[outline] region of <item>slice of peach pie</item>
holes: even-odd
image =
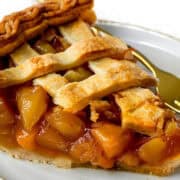
[[[93,27],[96,17],[92,9],[93,5],[93,0],[60,0],[40,3],[22,11],[6,16],[0,23],[0,131],[0,149],[9,153],[17,158],[48,163],[61,167],[93,166],[108,169],[114,168],[160,175],[167,175],[173,172],[180,164],[180,127],[174,113],[165,107],[161,99],[148,88],[156,85],[157,80],[138,66],[130,50],[122,40],[104,33],[95,31]]]

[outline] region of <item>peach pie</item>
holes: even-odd
[[[0,149],[9,153],[16,158],[53,164],[59,167],[68,167],[87,166],[109,169],[113,168],[160,175],[167,175],[173,172],[180,164],[180,129],[178,121],[174,113],[166,107],[160,98],[151,91],[150,87],[156,86],[157,80],[137,65],[136,61],[127,45],[120,39],[98,31],[93,27],[96,17],[92,9],[93,5],[93,0],[50,0],[35,5],[31,7],[4,17],[0,23]]]

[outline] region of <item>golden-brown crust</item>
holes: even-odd
[[[94,36],[91,31],[89,26],[86,23],[79,19],[75,21],[62,26],[59,26],[59,29],[64,38],[71,44],[72,44],[79,41],[91,38]]]
[[[137,87],[138,88],[133,88],[122,91],[119,92],[114,94],[115,100],[121,111],[122,121],[122,127],[132,129],[140,133],[152,136],[153,135],[162,133],[165,121],[167,118],[167,114],[166,109],[161,107],[162,102],[161,102],[159,97],[154,94],[153,93],[153,92],[148,89]]]
[[[81,12],[85,12],[84,11],[92,8],[93,4],[93,0],[87,0],[83,1],[77,0],[67,0],[51,1],[53,0],[38,4],[37,4],[31,7],[4,17],[2,21],[1,23],[0,21],[0,56],[6,55],[12,51],[25,41],[30,39],[37,35],[47,28],[50,25],[58,25],[67,22],[80,16]]]
[[[172,157],[168,159],[163,163],[158,165],[144,165],[134,166],[130,166],[124,163],[120,162],[119,162],[117,166],[120,168],[124,169],[125,170],[132,171],[140,173],[144,173],[148,174],[147,173],[156,175],[161,176],[166,176],[171,174],[174,173],[175,169],[179,167],[180,167],[180,155],[178,155],[173,157]]]
[[[52,80],[51,81],[50,75],[43,77],[38,78],[33,81],[35,85],[40,85],[52,96],[54,103],[63,107],[67,110],[72,112],[76,112],[80,110],[86,106],[90,101],[104,96],[116,91],[125,89],[130,87],[139,86],[151,86],[156,84],[156,80],[138,67],[135,63],[124,60],[120,61],[108,58],[103,59],[91,62],[91,68],[96,74],[82,81],[64,84],[63,82],[63,87],[61,81],[62,81],[62,77],[59,75],[56,76],[60,76],[56,80],[56,86]],[[107,61],[109,66],[104,66]],[[105,74],[100,73],[98,72],[102,72]],[[104,65],[101,65],[101,61],[102,63]],[[51,92],[53,89],[53,93]]]
[[[28,151],[19,147],[14,148],[12,149],[7,147],[0,144],[0,150],[5,152],[12,156],[13,158],[27,160],[34,162],[36,162],[46,164],[50,164],[54,165],[58,167],[67,168],[71,168],[73,164],[73,159],[62,154],[63,155],[55,156],[48,156],[42,155],[38,153],[30,151]],[[74,163],[75,165],[75,162]]]
[[[34,162],[36,162],[46,164],[51,164],[61,168],[62,168],[83,167],[84,165],[76,162],[71,158],[67,156],[63,155],[55,157],[50,157],[41,155],[37,153],[25,150],[21,148],[17,148],[13,149],[7,148],[7,147],[0,144],[0,150],[5,152],[12,156],[13,158],[27,160]],[[117,165],[117,170],[120,169],[121,169],[127,170],[135,172],[152,174],[160,176],[166,176],[171,174],[174,173],[175,169],[180,166],[180,155],[176,156],[175,156],[168,159],[162,164],[157,166],[150,165],[130,166],[121,162],[120,161]]]
[[[24,43],[21,47],[18,48],[10,54],[10,56],[12,60],[15,65],[18,65],[22,63],[26,60],[30,58],[32,58],[38,55],[38,53],[34,50],[32,49],[28,43]]]
[[[86,107],[91,100],[98,99],[117,91],[126,89],[131,87],[140,86],[146,87],[155,85],[156,83],[156,79],[141,69],[134,63],[126,60],[122,60],[120,61],[111,59],[111,64],[115,63],[116,64],[117,64],[116,70],[115,68],[111,68],[109,69],[105,72],[96,74],[82,81],[78,82],[69,83],[58,90],[53,100],[55,104],[62,106],[66,111],[69,111],[74,113],[79,111]],[[105,61],[102,59],[96,61],[102,61],[103,65]],[[94,71],[93,67],[91,71]]]
[[[75,43],[63,52],[55,54],[50,54],[40,55],[27,60],[23,63],[15,67],[6,69],[0,71],[0,87],[6,87],[17,84],[20,84],[29,80],[31,80],[36,77],[41,76],[53,72],[69,69],[76,67],[90,60],[94,60],[99,58],[108,57],[113,57],[119,59],[123,59],[124,53],[127,49],[127,46],[118,39],[113,37],[91,37],[93,38],[86,39]]]
[[[35,79],[33,81],[33,85],[37,85],[43,87],[43,88],[50,96],[54,97],[58,89],[62,87],[63,86],[68,83],[68,80],[64,77],[59,74],[52,73]]]

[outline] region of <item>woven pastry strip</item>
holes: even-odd
[[[153,94],[149,89],[137,88],[133,88],[126,90],[115,93],[115,99],[122,113],[122,126],[129,128],[133,128],[141,133],[149,135],[154,135],[154,134],[162,132],[162,128],[164,124],[164,119],[167,118],[167,112],[159,106],[160,102],[158,97]],[[78,20],[69,24],[59,27],[61,33],[65,39],[72,43],[79,41],[84,39],[93,37],[93,35],[87,24],[80,20]],[[43,87],[49,95],[53,97],[54,101],[57,101],[58,92],[64,85],[68,84],[67,79],[62,76],[58,74],[53,73],[36,79],[33,82],[34,85],[38,85]],[[102,75],[110,70],[117,69],[120,65],[119,61],[108,58],[102,58],[104,59],[89,62],[89,66],[96,74],[100,74]],[[21,48],[17,49],[11,56],[15,63],[19,64],[23,62],[27,58],[25,57],[30,57],[36,55],[36,51],[31,48],[28,44],[24,44]],[[90,106],[97,102],[95,100],[91,100]],[[146,111],[143,111],[145,107]],[[145,113],[140,113],[142,111]],[[143,127],[140,126],[143,124]]]
[[[140,88],[131,88],[133,89],[128,89],[114,94],[115,100],[121,111],[122,121],[122,127],[132,129],[143,134],[150,135],[150,136],[161,133],[163,132],[164,122],[173,117],[174,115],[171,113],[166,109],[161,107],[162,106],[162,102],[161,102],[159,97],[153,94],[153,92],[148,89]]]
[[[145,86],[154,85],[156,81],[150,76],[139,68],[137,66],[135,63],[131,63],[127,61],[122,61],[114,60],[110,58],[105,58],[94,61],[90,61],[89,65],[90,69],[96,73],[96,74],[83,81],[79,82],[71,83],[67,84],[68,82],[65,78],[60,75],[56,74],[49,74],[45,76],[38,78],[33,81],[35,85],[39,85],[43,87],[53,98],[54,103],[63,107],[71,112],[75,112],[85,107],[92,100],[98,97],[102,97],[111,93],[115,91],[121,90],[129,87],[136,86]],[[71,64],[68,59],[62,56],[62,60],[61,60],[55,64],[58,70],[63,70],[68,67],[72,67],[73,63],[72,58],[76,59],[75,62],[75,66],[79,65],[78,58],[73,58],[80,56],[80,52],[90,49],[91,50],[95,48],[96,54],[97,52],[96,48],[100,48],[97,44],[98,40],[110,40],[106,45],[98,44],[102,47],[111,46],[115,53],[120,46],[121,48],[121,59],[122,57],[122,49],[127,50],[127,45],[120,40],[110,36],[104,37],[94,37],[92,33],[87,24],[80,20],[74,22],[59,28],[61,32],[64,36],[70,42],[74,44],[63,53],[59,53],[60,56],[71,50],[71,55],[73,54],[71,48],[77,50],[79,56],[75,55],[70,58]],[[13,69],[20,67],[28,62],[33,59],[26,60],[26,61]],[[89,44],[92,39],[96,41],[90,45]],[[47,55],[40,56],[38,57],[48,56],[55,56],[51,54]],[[26,46],[27,55],[30,48]],[[67,98],[69,100],[63,100],[62,95],[65,99]],[[78,48],[74,48],[74,45],[77,45]],[[62,61],[60,66],[58,67],[60,61]],[[71,94],[67,95],[63,93],[67,93],[66,92]],[[43,63],[45,60],[43,57],[42,59]],[[15,57],[19,57],[17,55],[18,50]],[[101,54],[99,51],[97,55]],[[81,95],[77,95],[81,92]],[[82,47],[82,42],[84,44]],[[89,46],[91,48],[86,48]]]
[[[157,82],[153,78],[139,68],[137,66],[135,63],[131,63],[127,61],[122,61],[114,60],[110,58],[105,58],[103,59],[89,62],[89,66],[91,70],[93,70],[96,74],[81,82],[69,83],[63,87],[61,82],[59,85],[59,89],[51,83],[51,75],[34,80],[34,84],[42,86],[53,98],[54,103],[58,105],[62,106],[67,110],[72,111],[70,112],[75,112],[81,109],[87,105],[92,100],[99,97],[102,97],[115,91],[137,85],[144,86],[154,85]],[[83,39],[87,39],[93,35],[87,25],[81,21],[75,21],[75,22],[65,26],[60,27],[60,30],[66,39],[72,43]],[[59,82],[64,81],[61,76],[57,77]],[[125,47],[123,48],[127,48],[126,43],[120,42]],[[52,94],[51,90],[52,88],[57,89]],[[81,33],[81,36],[77,35]],[[150,83],[148,85],[146,81]],[[121,78],[124,77],[124,80]],[[64,96],[64,99],[61,97]],[[107,37],[110,38],[110,36]]]
[[[39,85],[43,87],[52,97],[54,103],[61,106],[66,110],[74,113],[82,109],[89,104],[90,101],[95,99],[100,98],[117,91],[126,89],[131,87],[142,86],[146,87],[156,85],[156,80],[138,67],[135,63],[124,60],[120,61],[114,59],[108,59],[108,64],[110,60],[111,60],[111,64],[115,64],[117,69],[111,68],[107,69],[102,75],[102,73],[96,74],[82,81],[78,82],[68,83],[66,79],[60,75],[51,74],[43,77],[38,78],[33,81],[35,85]],[[102,65],[106,61],[102,59]],[[100,65],[99,69],[102,67]]]
[[[75,21],[70,23],[66,25],[63,25],[59,27],[61,34],[63,34],[64,38],[68,39],[71,43],[82,40],[86,38],[90,38],[94,36],[92,34],[87,24],[81,20],[77,20]],[[68,81],[62,76],[58,74],[52,73],[50,74],[49,74],[39,78],[37,78],[33,81],[34,85],[38,85],[43,87],[49,94],[50,96],[54,97],[58,89],[59,89],[64,85],[68,83]],[[38,54],[36,51],[31,48],[29,44],[25,43],[27,44],[25,44],[13,52],[10,56],[11,56],[14,63],[14,64],[18,65],[23,63],[24,62],[29,58],[33,57]]]
[[[25,62],[25,60],[32,58],[38,55],[38,53],[34,50],[32,49],[28,43],[23,44],[20,48],[17,49],[12,53],[10,55],[12,59],[14,64],[16,65],[23,64],[21,63]]]
[[[17,12],[12,14],[5,17],[4,18],[0,24],[0,56],[3,56],[9,53],[19,46],[19,45],[28,40],[31,39],[39,34],[43,31],[50,25],[56,25],[63,24],[80,16],[82,11],[83,13],[87,10],[91,9],[93,5],[93,0],[83,0],[85,1],[77,0],[65,0],[61,1],[51,1],[42,3],[37,5],[37,4],[33,6],[22,11]]]
[[[54,98],[54,103],[61,106],[62,107],[67,111],[73,112],[74,113],[84,108],[91,100],[100,98],[112,93],[116,91],[123,90],[131,87],[144,86],[142,87],[152,86],[156,84],[156,80],[151,76],[141,69],[134,63],[129,61],[124,60],[120,61],[114,60],[112,60],[112,64],[115,61],[119,64],[116,68],[117,69],[111,68],[107,70],[107,71],[102,74],[96,74],[82,81],[78,82],[69,83],[58,90],[55,97]]]
[[[78,21],[75,21],[66,25],[59,26],[59,29],[64,38],[70,43],[72,44],[77,42],[81,40],[84,40],[90,38],[94,36],[91,31],[90,28],[91,27],[88,27],[87,23],[86,23],[81,20],[76,20]],[[125,46],[126,48],[126,45]]]
[[[44,75],[49,73],[72,68],[80,65],[90,60],[94,60],[100,58],[107,57],[111,57],[119,59],[123,59],[124,54],[128,47],[124,47],[121,42],[117,39],[112,37],[93,37],[82,41],[75,43],[69,48],[65,51],[60,53],[54,54],[48,54],[37,56],[27,60],[23,63],[15,67],[7,69],[0,71],[0,87],[6,87],[17,84],[20,84],[29,80],[31,80],[36,77]]]
[[[68,80],[62,76],[58,74],[52,73],[50,74],[49,74],[45,76],[35,79],[33,82],[34,85],[38,85],[42,87],[43,87],[43,88],[51,97],[55,97],[58,90],[66,84],[68,83]]]
[[[85,39],[94,37],[89,27],[88,28],[88,24],[79,19],[68,24],[59,26],[59,30],[65,40],[72,44],[72,43],[80,41]],[[39,55],[35,50],[31,48],[31,47],[28,43],[24,43],[21,47],[18,48],[10,54],[11,57],[13,62],[16,66],[21,64],[27,60],[36,56]],[[47,42],[46,43],[47,45]],[[123,42],[122,43],[123,45]]]

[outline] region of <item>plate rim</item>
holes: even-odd
[[[156,35],[161,37],[164,38],[175,41],[178,43],[180,43],[180,38],[177,37],[167,33],[164,33],[164,32],[153,29],[139,25],[130,23],[128,23],[117,21],[102,19],[97,19],[96,23],[94,24],[101,25],[109,25],[117,27],[122,27],[126,28],[135,29],[141,31],[147,32],[153,34],[151,35]]]

